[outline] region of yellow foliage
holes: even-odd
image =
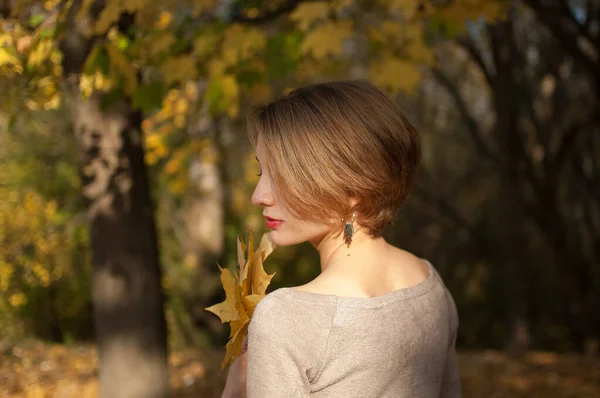
[[[352,25],[351,21],[340,21],[338,22],[328,21],[306,34],[301,46],[301,51],[306,55],[311,55],[316,59],[321,60],[330,55],[335,56],[341,54],[344,42],[352,36]]]
[[[164,11],[159,14],[159,16],[155,26],[157,29],[162,30],[166,29],[170,24],[173,18],[173,14],[172,13],[167,11]]]
[[[22,293],[17,293],[10,295],[8,301],[11,306],[16,308],[21,307],[26,304],[27,300],[27,297]]]
[[[60,2],[60,0],[46,0],[44,3],[44,9],[48,11],[50,11],[54,9]]]
[[[227,110],[228,115],[233,118],[237,116],[239,112],[239,86],[237,81],[233,75],[225,75],[220,78],[225,103],[229,102],[230,104]]]
[[[463,0],[451,2],[447,6],[435,9],[439,16],[461,28],[461,32],[466,30],[465,21],[471,20],[475,20],[482,17],[489,21],[500,19],[505,15],[510,3],[502,0]]]
[[[185,127],[186,125],[186,117],[183,115],[175,115],[173,119],[173,123],[176,128],[181,129]]]
[[[117,21],[121,13],[124,9],[122,4],[120,0],[108,0],[105,5],[96,22],[94,28],[94,33],[99,35],[105,32],[109,29],[111,25]]]
[[[267,288],[275,274],[267,274],[263,266],[264,259],[274,250],[274,245],[267,234],[263,234],[258,248],[254,251],[252,234],[250,235],[247,254],[245,259],[246,246],[238,235],[237,250],[238,270],[233,272],[218,266],[221,271],[221,281],[226,294],[226,300],[205,309],[215,314],[224,322],[229,322],[231,328],[229,341],[226,346],[226,354],[221,366],[221,370],[230,365],[235,359],[241,355],[242,344],[255,308],[258,303],[266,294]]]
[[[266,83],[259,83],[261,84],[256,84],[251,87],[248,94],[248,97],[250,101],[255,104],[264,104],[270,101],[273,97],[273,93],[271,87]]]
[[[245,27],[240,24],[233,24],[224,33],[222,49],[222,59],[229,65],[236,65],[239,61],[250,58],[265,47],[266,43],[266,37],[262,30]]]
[[[160,133],[155,131],[145,136],[145,141],[147,161],[151,164],[155,164],[159,160],[167,155],[169,152],[168,148],[164,141],[163,137]]]
[[[208,63],[207,67],[209,76],[216,76],[224,74],[226,69],[227,69],[227,65],[223,59],[219,58],[212,58]]]
[[[172,155],[170,160],[166,163],[165,170],[167,173],[172,175],[175,174],[183,168],[185,160],[188,154],[188,150],[185,148],[180,148]]]
[[[172,33],[166,32],[155,38],[151,38],[151,42],[148,44],[149,54],[151,58],[154,58],[170,49],[175,42],[176,41],[175,37]]]
[[[161,68],[166,85],[176,82],[195,78],[197,74],[197,71],[194,57],[187,55],[168,58]]]
[[[330,12],[330,4],[326,1],[320,1],[318,2],[312,2],[300,3],[293,12],[289,16],[290,20],[294,21],[301,31],[308,31],[316,22],[320,22],[326,20]]]
[[[10,285],[10,282],[13,275],[14,268],[4,261],[0,259],[0,292],[4,293],[7,292]],[[4,230],[4,228],[1,229]]]
[[[171,193],[175,195],[182,195],[185,191],[187,187],[187,180],[184,176],[180,176],[168,182],[168,188]]]
[[[410,92],[414,91],[421,79],[421,73],[417,68],[415,64],[399,58],[389,55],[371,63],[369,71],[369,77],[373,83],[394,93],[403,90]]]
[[[212,32],[205,32],[199,36],[194,40],[193,53],[200,58],[205,57],[212,54],[219,43],[222,35]]]
[[[44,110],[57,109],[60,105],[60,91],[58,87],[58,83],[55,77],[46,75],[46,76],[35,78],[30,81],[30,88],[32,88],[31,93],[25,104],[29,109],[33,110],[44,109]]]
[[[133,13],[139,10],[150,8],[151,8],[153,1],[151,0],[128,0],[123,2],[125,10]]]
[[[136,69],[128,59],[114,44],[109,42],[106,45],[107,52],[110,60],[111,70],[123,75],[124,79],[124,85],[126,93],[130,95],[135,91],[138,81]]]
[[[187,81],[184,85],[184,89],[185,95],[188,100],[193,101],[197,99],[198,94],[198,90],[197,83],[193,81]]]
[[[0,71],[1,73],[10,77],[14,74],[21,74],[23,71],[23,67],[20,59],[14,55],[6,48],[0,46]]]
[[[194,0],[193,3],[193,16],[197,16],[202,13],[209,10],[213,10],[217,4],[216,5],[217,0]]]
[[[355,0],[335,0],[332,5],[332,8],[337,12],[338,12],[342,11],[351,6],[355,3]]]
[[[392,10],[401,10],[404,21],[413,19],[417,13],[419,6],[423,5],[424,6],[428,1],[416,0],[387,0],[383,2]]]
[[[47,59],[48,59],[50,54],[55,47],[55,43],[53,40],[46,39],[40,40],[37,44],[29,54],[28,61],[28,67],[35,68],[39,66]]]
[[[430,66],[434,64],[435,58],[432,50],[424,41],[424,33],[421,24],[407,24],[405,32],[406,39],[403,50],[406,57],[414,62],[421,63],[426,66]]]
[[[0,296],[6,296],[10,305],[14,308],[18,308],[27,304],[27,299],[23,292],[23,287],[27,285],[31,287],[47,287],[66,276],[69,271],[65,255],[69,251],[70,243],[68,230],[61,221],[59,213],[58,204],[52,200],[46,200],[36,192],[32,190],[8,191],[4,188],[0,188],[0,195],[3,199],[0,204]]]

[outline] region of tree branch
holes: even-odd
[[[468,110],[467,106],[458,89],[442,71],[438,68],[433,68],[432,71],[434,77],[440,84],[446,88],[449,93],[454,99],[461,114],[467,126],[467,128],[476,146],[479,150],[482,153],[487,157],[495,162],[500,162],[500,159],[498,155],[494,153],[482,137],[481,131],[475,119]]]
[[[11,0],[0,0],[0,18],[9,18],[11,13]]]
[[[568,20],[570,24],[574,25],[577,31],[580,35],[584,37],[592,43],[594,43],[594,40],[586,26],[579,23],[575,17],[571,9],[568,4],[565,0],[559,0],[559,6],[561,10],[561,15]],[[589,17],[587,20],[589,21]]]
[[[457,39],[457,43],[466,50],[473,60],[478,65],[485,77],[487,82],[490,87],[494,85],[495,74],[488,67],[485,63],[480,53],[476,47],[474,41],[468,38],[465,37]]]
[[[577,37],[570,34],[562,25],[560,18],[556,19],[548,9],[535,0],[523,0],[536,14],[538,18],[563,45],[566,50],[575,58],[580,61],[591,74],[595,77],[597,81],[600,81],[600,66],[595,61],[582,51],[577,43]]]
[[[570,152],[578,138],[582,133],[588,125],[592,125],[594,121],[594,116],[587,118],[582,122],[576,123],[571,126],[568,130],[563,136],[559,146],[553,158],[553,172],[558,173],[560,169],[564,164]]]

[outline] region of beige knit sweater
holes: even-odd
[[[300,291],[289,288],[279,288],[261,300],[256,308],[249,326],[248,343],[247,398],[302,398],[306,397],[339,398],[415,398],[462,397],[455,348],[458,318],[454,301],[434,267],[428,262],[430,276],[419,284],[372,298],[354,298]]]

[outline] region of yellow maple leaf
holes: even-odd
[[[238,237],[237,248],[237,258],[240,268],[232,273],[230,270],[219,267],[221,271],[221,281],[226,294],[226,300],[205,309],[220,317],[222,323],[229,322],[230,326],[230,338],[227,344],[225,357],[220,368],[224,369],[232,363],[241,353],[243,341],[247,333],[248,327],[255,308],[258,303],[266,294],[267,287],[275,274],[267,274],[262,264],[266,258],[273,250],[274,246],[268,235],[264,233],[258,248],[254,252],[253,243],[253,235],[249,236],[249,243],[247,247],[240,237]],[[244,255],[247,248],[247,259]]]
[[[302,3],[298,5],[294,11],[290,14],[289,18],[297,24],[298,28],[302,31],[308,31],[315,22],[326,20],[330,12],[330,4],[326,1],[316,2]]]
[[[331,21],[325,23],[310,31],[305,37],[302,43],[301,48],[302,53],[306,55],[312,55],[316,60],[321,60],[330,55],[337,56],[342,52],[344,42],[353,35],[352,21]]]
[[[169,84],[176,82],[186,81],[195,78],[197,72],[194,57],[183,55],[175,57],[168,58],[161,67],[164,77],[166,83]]]
[[[111,67],[114,71],[123,75],[125,89],[128,94],[132,94],[135,90],[137,86],[137,73],[136,69],[126,56],[112,43],[107,43],[106,47]]]
[[[371,63],[369,70],[369,77],[374,84],[378,86],[389,90],[395,94],[401,90],[404,90],[409,93],[413,93],[421,80],[421,72],[415,64],[404,59],[398,58],[391,55],[387,55]]]

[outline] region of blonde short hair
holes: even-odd
[[[271,103],[260,107],[249,114],[247,122],[249,139],[255,147],[260,134],[266,149],[266,162],[278,192],[294,215],[307,221],[322,222],[336,215],[340,226],[355,210],[357,222],[373,237],[381,236],[385,227],[392,219],[406,197],[421,156],[421,146],[419,133],[392,100],[381,91],[366,81],[338,81],[316,84],[296,89]],[[359,202],[352,209],[350,197],[356,198]]]

